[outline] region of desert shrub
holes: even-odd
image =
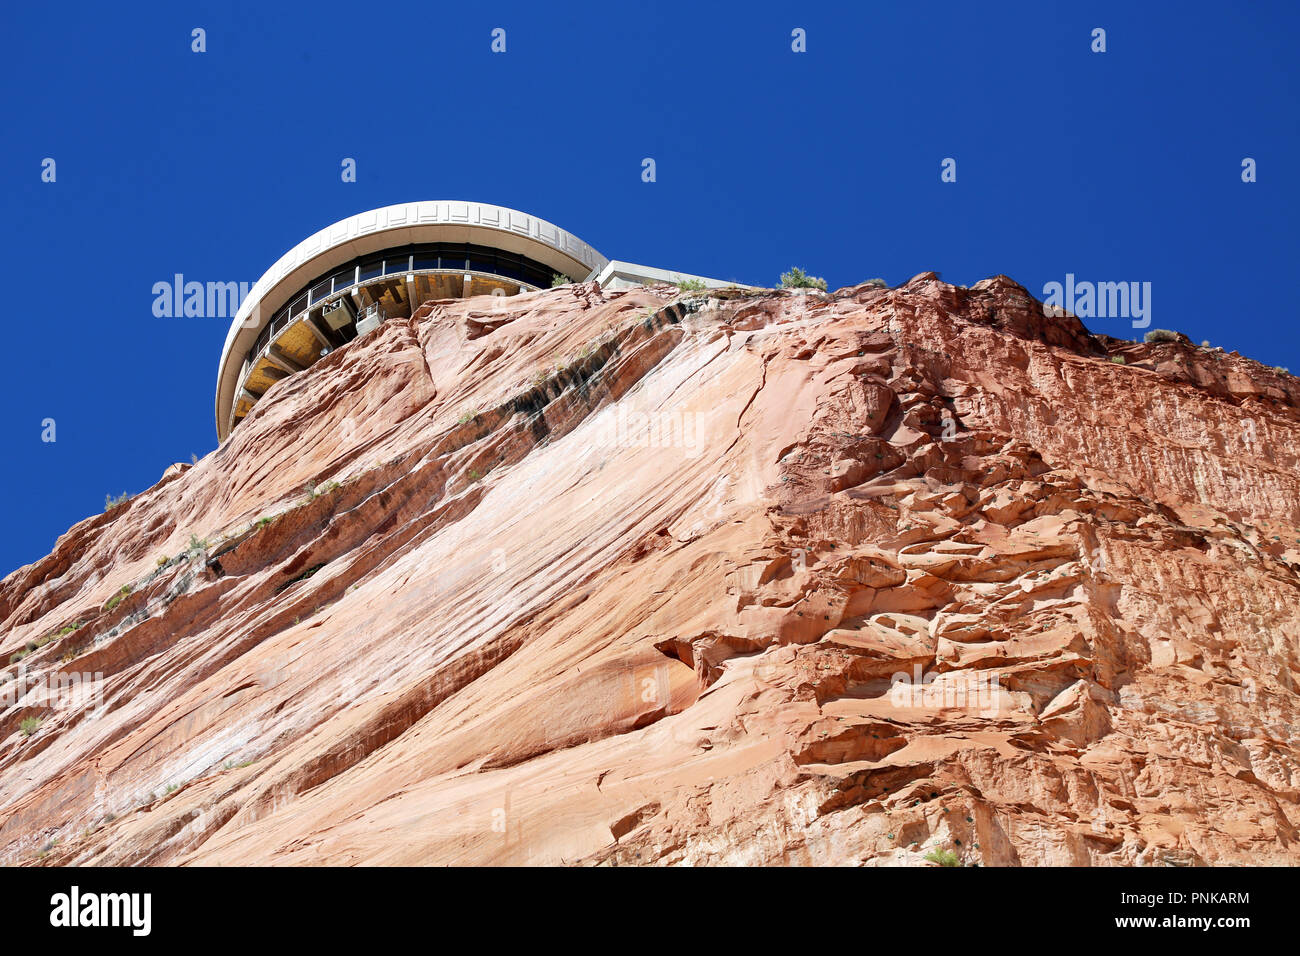
[[[568,284],[572,281],[566,276],[559,273],[553,273],[551,281],[551,287],[554,288]]]
[[[823,291],[827,291],[827,282],[822,278],[807,275],[800,267],[793,267],[787,272],[781,274],[781,287],[786,288],[815,288]]]
[[[105,496],[105,506],[104,511],[107,512],[125,503],[129,498],[128,493],[124,492],[119,496],[114,498],[111,494]]]
[[[130,594],[132,589],[130,585],[124,585],[114,596],[109,599],[105,606],[105,611],[112,611],[124,598]]]
[[[1116,364],[1126,365],[1126,358],[1120,355],[1116,355],[1111,357],[1111,361]]]
[[[34,734],[41,726],[43,722],[40,718],[34,717],[27,717],[22,720],[20,724],[20,731],[24,737],[28,737]]]
[[[706,288],[705,284],[701,279],[680,279],[675,283],[678,290],[687,292],[702,291]]]
[[[924,856],[925,860],[936,863],[943,867],[960,867],[962,864],[956,853],[950,850],[932,850]]]
[[[1178,333],[1170,330],[1162,329],[1153,329],[1146,332],[1143,340],[1148,343],[1176,342],[1179,337]]]

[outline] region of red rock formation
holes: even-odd
[[[918,864],[936,848],[982,864],[1297,863],[1297,654],[1300,631],[1300,417],[1296,379],[1184,341],[1143,346],[1092,336],[1073,318],[1055,318],[1005,276],[958,289],[927,273],[892,291],[869,284],[829,295],[770,292],[682,296],[667,288],[609,294],[581,285],[508,299],[432,302],[277,384],[223,447],[126,503],[72,527],[50,555],[0,583],[0,653],[27,653],[0,692],[55,674],[103,673],[100,708],[32,691],[0,704],[0,858],[53,863],[817,863]]]

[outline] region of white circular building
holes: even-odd
[[[310,365],[326,352],[370,330],[386,317],[408,316],[427,300],[487,294],[510,295],[550,286],[556,273],[573,281],[595,276],[611,263],[586,242],[544,220],[509,208],[472,202],[432,201],[399,204],[359,213],[321,230],[292,248],[258,280],[240,306],[228,332],[219,365],[216,398],[216,421],[219,440],[224,440],[273,383]]]

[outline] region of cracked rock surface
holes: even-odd
[[[67,531],[50,555],[0,582],[0,858],[9,864],[921,864],[936,849],[980,865],[1299,863],[1300,393],[1294,377],[1185,340],[1143,345],[1093,335],[1001,275],[961,289],[926,272],[894,290],[870,283],[833,293],[624,291],[577,285],[510,298],[429,302],[275,385],[222,447],[194,466],[173,466],[152,489]],[[84,673],[103,676],[78,698],[39,689]]]

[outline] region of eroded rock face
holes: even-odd
[[[103,673],[89,700],[31,690],[0,708],[0,851],[6,863],[520,863],[919,864],[935,848],[984,865],[1297,863],[1297,651],[1300,644],[1300,417],[1295,380],[1243,359],[1180,342],[1141,346],[1092,336],[1072,317],[1055,318],[1005,276],[957,289],[927,273],[894,290],[868,284],[829,295],[774,292],[686,298],[667,288],[604,294],[586,284],[512,298],[431,302],[276,385],[219,451],[61,537],[52,555],[0,583],[0,653],[27,653],[0,692],[55,674]]]

